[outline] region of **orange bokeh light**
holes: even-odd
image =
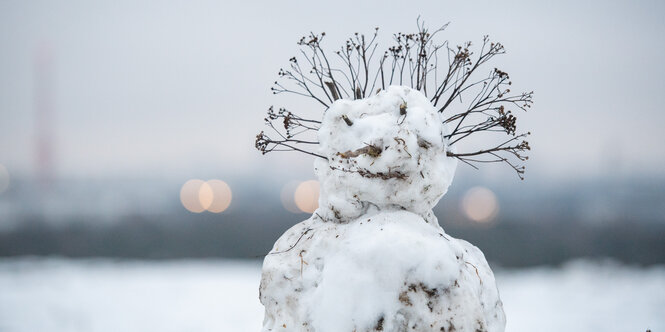
[[[310,181],[305,181],[299,184],[295,191],[294,196],[294,200],[297,207],[303,212],[308,213],[313,213],[318,207],[319,189],[319,182],[315,180],[308,180]]]
[[[210,180],[206,182],[197,179],[193,179],[186,182],[182,187],[180,193],[181,204],[189,211],[195,213],[199,213],[205,211],[216,213],[222,212],[228,208],[232,199],[232,195],[230,187],[224,181],[218,180]]]
[[[462,209],[465,215],[470,219],[477,222],[488,222],[494,219],[498,213],[499,207],[497,199],[494,193],[490,190],[484,187],[475,187],[468,190],[465,194],[462,200]]]
[[[193,179],[188,181],[181,187],[180,194],[180,199],[183,206],[189,211],[195,213],[199,213],[205,211],[206,208],[201,204],[200,194],[201,188],[205,182],[201,180],[197,179]]]
[[[230,188],[226,182],[219,180],[210,180],[205,183],[202,187],[201,193],[205,189],[207,195],[208,187],[210,194],[209,204],[205,205],[207,210],[214,213],[220,213],[224,211],[229,207],[232,200],[232,193]],[[202,203],[207,203],[207,197],[205,202],[204,202],[202,198]]]

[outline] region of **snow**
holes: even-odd
[[[248,331],[260,329],[262,311],[258,302],[259,264],[252,262],[175,261],[167,262],[153,262],[100,260],[22,259],[0,261],[0,331],[6,332],[31,331],[84,331],[88,332],[135,331]]]
[[[190,261],[136,261],[4,258],[0,260],[0,332],[59,332],[82,331],[88,332],[201,331],[256,331],[260,329],[263,312],[256,287],[259,280],[261,265],[257,262],[214,260]],[[507,332],[557,332],[564,331],[591,332],[658,331],[665,331],[665,266],[642,268],[607,262],[575,261],[560,268],[494,269],[507,316]]]
[[[310,218],[294,226],[280,237],[264,261],[260,290],[265,312],[263,331],[322,332],[349,331],[447,331],[502,332],[505,327],[505,317],[493,274],[481,251],[468,243],[446,235],[431,210],[446,192],[452,180],[456,166],[454,158],[447,157],[446,127],[440,114],[421,92],[402,86],[393,86],[361,101],[337,100],[325,113],[318,133],[320,154],[326,157],[315,161],[315,171],[321,184],[319,207]]]
[[[318,133],[319,153],[328,158],[315,160],[315,168],[321,187],[318,213],[325,219],[347,221],[358,217],[371,209],[399,208],[422,215],[426,219],[430,217],[431,210],[445,193],[452,181],[456,166],[456,159],[446,156],[447,142],[443,136],[448,132],[441,115],[421,92],[402,86],[391,86],[377,94],[362,100],[336,100],[326,112]]]
[[[665,330],[665,266],[660,266],[643,269],[625,266],[610,261],[602,262],[575,261],[567,264],[563,269],[545,268],[505,271],[497,276],[508,316],[508,331],[638,331],[643,332],[650,328],[653,332]]]
[[[264,331],[375,331],[379,325],[384,331],[400,331],[406,328],[410,331],[449,331],[453,325],[457,331],[474,330],[502,331],[505,320],[492,273],[481,251],[462,240],[458,240],[446,235],[437,223],[428,223],[421,216],[405,211],[391,211],[365,216],[361,219],[341,224],[322,221],[315,216],[289,230],[277,241],[273,250],[264,260],[261,290],[261,299],[266,308]]]

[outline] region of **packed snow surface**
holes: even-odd
[[[149,331],[172,332],[190,331],[207,332],[233,332],[256,331],[261,328],[264,307],[259,303],[257,286],[261,267],[259,263],[228,260],[133,261],[106,259],[19,258],[0,258],[0,331],[5,332],[142,332]],[[665,266],[642,268],[607,262],[575,261],[560,268],[542,267],[523,269],[494,269],[508,318],[506,332],[558,332],[565,331],[586,332],[665,331]]]
[[[319,207],[309,219],[294,226],[279,239],[264,261],[261,284],[261,301],[265,307],[264,331],[325,332],[414,331],[501,332],[505,327],[505,317],[493,274],[480,250],[466,242],[446,235],[431,210],[448,189],[456,167],[455,159],[447,157],[446,127],[441,116],[423,94],[408,87],[393,86],[361,101],[337,100],[325,113],[319,131],[319,154],[327,157],[315,161],[315,170],[321,184]]]

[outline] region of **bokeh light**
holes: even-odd
[[[220,180],[209,180],[201,188],[200,194],[202,204],[209,212],[220,213],[226,210],[230,205],[232,198],[232,193],[228,184]],[[208,203],[208,191],[210,196]],[[204,195],[206,200],[204,202]]]
[[[212,203],[214,198],[214,194],[212,188],[208,183],[207,181],[200,186],[198,195],[199,197],[199,201],[201,206],[206,210],[210,207]]]
[[[202,205],[201,200],[201,189],[205,182],[201,180],[197,179],[193,179],[186,182],[182,187],[180,193],[180,199],[182,204],[187,210],[191,212],[198,213],[203,212],[206,208]]]
[[[295,191],[294,196],[294,200],[297,207],[303,212],[308,213],[312,213],[318,208],[319,188],[319,182],[315,180],[309,180],[303,182],[299,184]]]
[[[186,182],[182,187],[180,193],[180,198],[183,206],[190,212],[199,213],[207,210],[208,212],[219,213],[225,211],[230,205],[232,198],[232,193],[228,184],[220,180],[210,180],[205,182],[198,179],[194,179]]]
[[[490,190],[484,187],[473,187],[466,192],[462,200],[462,209],[465,215],[470,219],[477,222],[488,222],[494,219],[498,213],[499,207],[497,199],[494,193]]]
[[[296,181],[290,181],[284,185],[280,193],[280,199],[284,208],[288,211],[294,213],[300,213],[302,212],[298,207],[295,202],[295,192],[300,182]]]
[[[1,164],[0,165],[0,193],[3,193],[9,186],[10,179],[9,174],[9,173],[6,167]]]

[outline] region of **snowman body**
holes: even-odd
[[[294,226],[282,235],[264,261],[259,299],[266,308],[263,331],[359,332],[368,331],[504,331],[505,317],[493,274],[480,250],[465,241],[449,237],[440,226],[431,210],[447,190],[453,178],[456,162],[447,156],[446,128],[440,115],[422,93],[407,87],[393,86],[369,98],[354,101],[338,100],[325,113],[319,132],[319,153],[327,158],[315,161],[315,169],[321,185],[319,207],[310,218]]]

